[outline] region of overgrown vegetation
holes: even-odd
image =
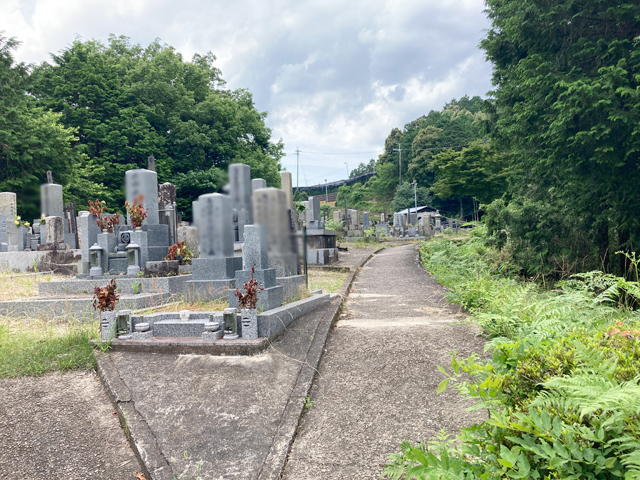
[[[450,371],[442,369],[445,377],[438,391],[453,387],[462,395],[476,399],[475,409],[487,409],[490,417],[481,424],[462,429],[459,446],[443,441],[418,445],[402,444],[402,452],[391,457],[385,473],[390,478],[494,479],[507,478],[572,478],[579,479],[640,478],[640,385],[637,365],[640,360],[640,316],[635,309],[640,301],[639,283],[599,272],[586,273],[550,286],[523,280],[517,276],[518,269],[504,252],[488,246],[485,228],[479,226],[467,240],[440,239],[422,244],[420,252],[424,267],[446,286],[448,300],[468,308],[490,340],[485,346],[490,358],[452,356]],[[637,269],[638,261],[631,255],[629,260]]]
[[[89,341],[97,336],[98,326],[96,322],[89,323],[71,322],[60,323],[26,319],[13,320],[5,317],[0,317],[0,378],[10,378],[26,375],[40,375],[50,371],[65,371],[79,368],[86,369],[95,368],[94,348]]]

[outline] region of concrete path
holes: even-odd
[[[436,395],[438,385],[443,377],[436,367],[450,365],[448,352],[455,350],[463,355],[482,352],[482,340],[473,326],[459,322],[467,317],[445,303],[442,287],[430,277],[419,264],[415,245],[385,249],[369,261],[358,275],[346,303],[347,309],[329,336],[317,378],[312,389],[311,401],[316,403],[304,415],[297,437],[293,443],[284,477],[288,480],[321,479],[379,479],[389,454],[398,451],[400,442],[405,439],[415,442],[431,438],[443,428],[451,431],[483,419],[483,413],[464,411],[469,404],[450,391]]]
[[[39,377],[24,377],[0,380],[0,479],[22,480],[27,479],[67,479],[136,480],[135,473],[141,472],[142,468],[129,445],[114,410],[95,372],[52,373]]]

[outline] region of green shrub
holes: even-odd
[[[384,476],[397,479],[427,479],[572,478],[579,479],[640,478],[640,374],[640,317],[636,310],[640,294],[637,283],[597,272],[578,275],[551,288],[518,278],[518,270],[503,251],[493,249],[484,228],[476,228],[469,240],[449,240],[444,238],[424,243],[420,251],[423,265],[446,289],[447,300],[460,304],[469,310],[490,339],[484,349],[492,355],[487,360],[475,355],[464,358],[452,357],[449,371],[440,367],[445,377],[439,388],[439,393],[452,386],[462,395],[478,400],[474,408],[487,409],[490,419],[461,430],[459,447],[401,444],[401,452],[390,457]]]

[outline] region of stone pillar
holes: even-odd
[[[4,252],[8,252],[8,243],[7,222],[7,218],[5,214],[0,214],[0,253]]]
[[[307,220],[307,230],[314,230],[323,229],[324,227],[323,223],[321,219],[321,213],[320,202],[318,197],[309,197],[308,201]]]
[[[15,217],[17,214],[17,197],[15,193],[11,192],[0,192],[0,214],[4,214],[6,216],[7,224],[7,242],[10,246],[17,245],[17,228],[14,222]]]
[[[292,210],[294,207],[292,185],[292,176],[291,172],[284,171],[280,173],[281,179],[281,189],[285,192],[286,198],[286,208]]]
[[[233,220],[234,234],[234,241],[244,242],[244,225],[253,224],[254,220],[252,198],[252,184],[249,165],[238,163],[229,165],[229,190],[231,202],[231,206],[234,214]]]
[[[369,217],[369,212],[363,212],[363,229],[366,230],[370,228]]]

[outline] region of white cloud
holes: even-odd
[[[390,129],[403,125],[432,109],[439,109],[451,98],[485,93],[490,87],[490,67],[476,47],[488,23],[483,12],[483,0],[359,0],[345,1],[239,0],[232,2],[189,0],[178,3],[167,0],[4,0],[0,5],[0,29],[24,42],[17,55],[20,61],[39,62],[68,45],[78,34],[84,39],[94,38],[105,41],[110,33],[129,36],[135,42],[145,44],[158,37],[177,48],[188,59],[196,52],[213,51],[230,88],[250,88],[259,111],[270,111],[267,123],[273,130],[274,140],[282,137],[289,153],[299,147],[304,152],[379,152]],[[377,155],[373,153],[339,156],[302,153],[301,157],[307,181],[343,178],[345,161],[352,167]],[[295,155],[283,160],[289,170],[295,170]]]

